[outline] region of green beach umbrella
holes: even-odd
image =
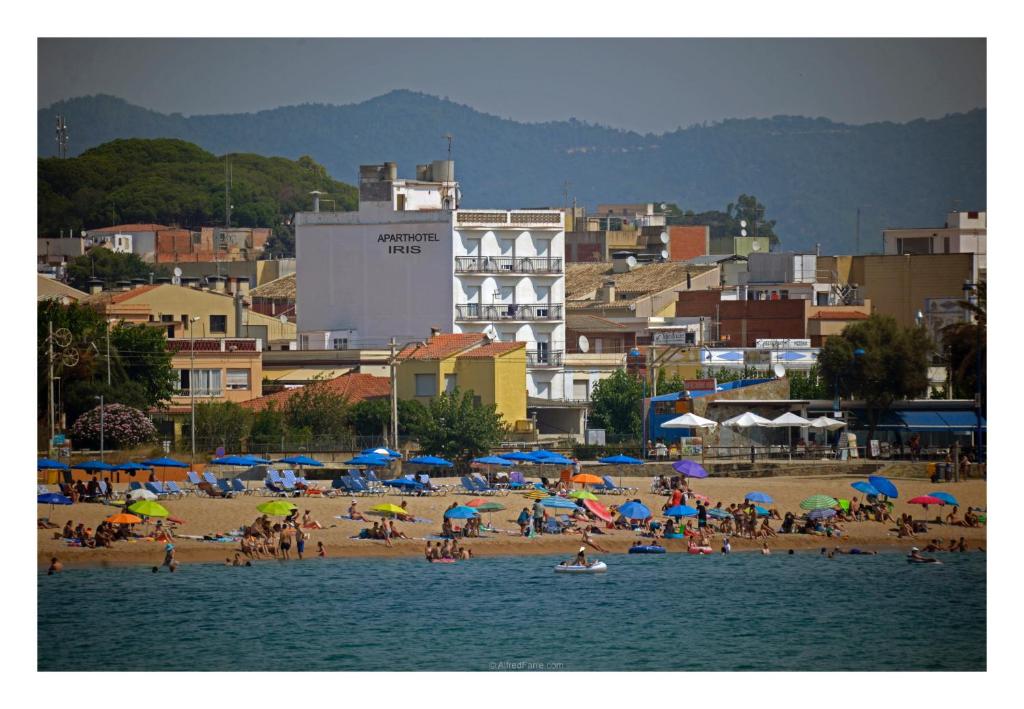
[[[297,507],[292,503],[281,500],[275,500],[263,503],[257,506],[257,510],[264,514],[271,516],[287,516]]]
[[[151,500],[142,499],[133,503],[126,509],[131,512],[146,517],[168,517],[169,511],[160,504]]]
[[[824,509],[832,508],[838,505],[838,501],[836,499],[826,495],[814,495],[800,502],[800,507],[805,510]]]
[[[582,488],[581,490],[576,490],[568,494],[569,497],[577,499],[594,500],[598,500],[598,497],[591,492]]]
[[[848,511],[850,508],[850,500],[839,498],[838,501],[839,505],[844,511]]]
[[[501,511],[506,509],[504,505],[496,502],[486,502],[486,503],[473,507],[479,512],[490,512]]]

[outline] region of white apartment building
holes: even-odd
[[[924,254],[973,253],[978,255],[978,268],[983,271],[987,268],[986,260],[987,244],[987,213],[983,211],[949,212],[943,227],[927,228],[892,228],[883,230],[884,255]]]
[[[528,397],[547,400],[564,400],[563,356],[565,348],[564,214],[557,210],[467,210],[459,208],[460,195],[452,161],[417,166],[417,179],[398,179],[395,163],[360,166],[360,204],[356,212],[322,212],[314,201],[314,211],[296,214],[297,321],[300,349],[382,349],[395,337],[398,345],[430,338],[431,331],[488,333],[496,341],[526,341]]]

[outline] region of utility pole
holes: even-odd
[[[48,450],[52,450],[55,433],[54,385],[53,364],[53,328],[51,319],[48,324],[48,359],[49,365],[48,388],[48,393],[50,428],[50,441],[48,446]]]
[[[856,240],[855,255],[859,255],[860,253],[861,215],[861,211],[860,207],[857,207],[856,214]]]
[[[390,380],[391,430],[391,443],[394,450],[398,450],[398,422],[397,399],[397,363],[396,340],[393,336],[390,341]]]
[[[104,462],[105,446],[105,413],[104,396],[99,394],[98,398],[100,403],[100,445],[101,449],[100,454],[100,462]]]
[[[191,448],[191,464],[194,468],[195,452],[195,408],[194,351],[194,323],[199,320],[199,316],[189,317],[190,353],[189,386],[191,421],[190,426]]]
[[[106,358],[107,380],[108,387],[111,387],[111,375],[110,352],[110,320],[107,321],[106,344],[107,345],[106,352]]]

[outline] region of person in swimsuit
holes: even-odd
[[[429,561],[432,559],[433,551],[433,542],[428,540],[424,550],[424,555],[426,560]]]
[[[355,499],[352,498],[350,506],[348,510],[349,519],[370,522],[362,513],[357,510],[357,503]]]
[[[583,542],[599,551],[609,554],[608,550],[600,546],[592,537],[592,526],[583,527],[582,534],[582,538]]]
[[[770,549],[767,542],[764,542],[761,550],[761,554],[764,555],[770,555],[771,553]]]
[[[168,567],[169,571],[173,572],[177,564],[175,557],[175,548],[173,544],[167,543],[165,546],[165,556],[162,565]]]
[[[316,520],[311,517],[311,511],[307,509],[304,513],[302,519],[302,528],[322,529],[323,525]]]
[[[392,532],[386,521],[380,525],[380,531],[381,537],[385,542],[386,547],[392,547],[393,545],[391,541]]]
[[[321,558],[326,557],[326,551],[322,541],[317,541],[317,556]]]
[[[286,560],[290,559],[290,551],[292,539],[294,535],[294,531],[290,526],[286,526],[280,530],[279,541],[279,546],[281,558]],[[277,524],[274,529],[278,528]]]
[[[589,566],[586,555],[586,551],[585,547],[580,547],[574,560],[570,565],[579,566]]]
[[[63,565],[55,555],[51,560],[47,573],[49,575],[53,575],[62,571]]]
[[[302,561],[306,538],[308,537],[307,533],[296,527],[294,530],[294,534],[296,538],[297,557]]]
[[[727,554],[731,553],[731,545],[728,537],[724,537],[722,541],[722,545],[721,552],[723,554]]]

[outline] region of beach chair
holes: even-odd
[[[183,497],[188,493],[192,492],[192,490],[184,490],[178,486],[175,481],[166,481],[164,484],[169,495],[179,498]]]
[[[208,483],[212,486],[216,487],[218,483],[218,479],[212,472],[205,471],[202,476],[203,480]]]
[[[470,494],[475,494],[477,490],[477,486],[475,482],[471,480],[468,476],[461,476],[460,480],[462,487],[464,491]]]
[[[197,485],[197,489],[212,498],[224,498],[228,496],[215,486],[210,484],[209,482],[202,481]]]
[[[370,488],[376,491],[379,491],[383,489],[382,482],[372,469],[368,469],[366,474],[367,484]]]
[[[562,525],[558,519],[554,517],[549,517],[544,524],[543,529],[543,533],[548,534],[560,534],[564,531]]]
[[[129,484],[129,491],[133,491],[142,489],[142,484],[137,481],[131,481]]]
[[[37,485],[37,494],[48,494],[51,492],[47,485]]]
[[[492,495],[509,494],[510,490],[496,487],[492,487],[482,475],[478,473],[472,473],[471,478],[476,484],[476,490],[479,494],[488,495]]]
[[[222,494],[223,492],[223,497],[229,498],[234,497],[235,493],[227,479],[217,479],[217,488]]]
[[[190,485],[190,490],[192,493],[196,493],[199,483],[203,481],[199,478],[198,474],[191,470],[186,472],[186,480],[188,485]]]
[[[350,489],[353,494],[358,494],[364,496],[376,495],[378,492],[370,489],[366,482],[357,477],[350,477],[349,482]]]
[[[268,478],[264,482],[264,489],[263,494],[270,496],[287,496],[285,489]]]
[[[155,494],[160,498],[167,498],[167,493],[163,489],[160,483],[152,482],[145,483],[145,488],[149,491]]]
[[[244,482],[237,478],[235,478],[230,481],[232,491],[238,494],[247,495],[251,494],[253,492],[248,489]]]
[[[518,471],[511,471],[509,474],[508,488],[511,490],[521,490],[529,487],[529,484],[522,473]]]
[[[607,492],[611,494],[622,494],[626,495],[631,494],[635,494],[638,492],[638,488],[634,487],[621,487],[615,484],[610,475],[603,475],[602,478]]]

